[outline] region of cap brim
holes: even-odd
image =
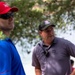
[[[9,11],[16,12],[18,11],[18,8],[16,7],[12,7],[12,9],[11,7]]]
[[[48,28],[50,26],[55,27],[55,25],[51,24],[53,25],[47,25],[41,30],[44,30]]]
[[[9,11],[16,12],[18,11],[18,8],[16,7],[11,7],[13,8],[9,8],[2,12],[0,14],[5,14],[9,12]]]

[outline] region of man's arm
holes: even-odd
[[[75,75],[75,69],[74,69],[70,75]]]
[[[37,68],[35,68],[35,75],[41,75],[41,70]]]

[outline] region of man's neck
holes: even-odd
[[[9,31],[3,31],[4,34],[9,37],[11,32]]]
[[[54,38],[50,40],[45,40],[43,41],[45,45],[50,46],[52,43],[54,39]]]

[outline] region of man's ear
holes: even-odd
[[[38,31],[39,35],[41,35],[42,31]]]

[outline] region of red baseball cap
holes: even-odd
[[[18,8],[16,7],[11,7],[7,4],[9,3],[4,2],[0,2],[0,14],[4,14],[10,12],[8,11],[17,12],[18,10]]]

